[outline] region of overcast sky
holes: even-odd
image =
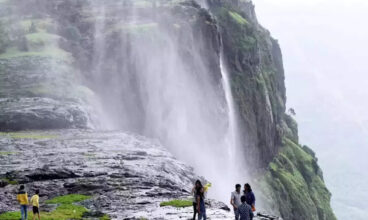
[[[348,218],[358,220],[367,219],[368,213],[366,209],[368,202],[368,131],[368,0],[253,0],[256,6],[256,10],[260,23],[271,31],[272,35],[279,40],[283,52],[288,102],[288,106],[295,108],[299,125],[301,142],[313,148],[317,153],[320,165],[322,166],[327,184],[333,195],[333,200],[332,204],[339,219]]]

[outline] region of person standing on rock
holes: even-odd
[[[204,188],[201,182],[198,180],[196,183],[196,190],[195,188],[196,194],[196,199],[197,205],[198,219],[201,220],[206,220],[206,212],[205,203]]]
[[[253,212],[255,212],[256,211],[255,206],[255,196],[250,185],[251,184],[246,183],[244,186],[244,195],[246,199],[246,203],[250,206],[251,206]]]
[[[197,212],[197,188],[200,188],[201,184],[201,183],[198,179],[195,183],[194,187],[192,188],[193,202],[193,209],[194,213],[193,216],[193,220],[197,219],[196,218]]]
[[[32,196],[30,201],[33,207],[33,220],[35,220],[36,215],[37,213],[38,219],[39,220],[40,220],[39,205],[39,191],[38,188],[35,192],[35,195]]]
[[[241,202],[242,204],[238,207],[239,217],[240,215],[240,220],[251,220],[253,218],[253,214],[251,206],[249,206],[246,202],[246,198],[247,197],[243,196],[241,198]]]
[[[28,195],[25,189],[24,185],[21,185],[19,191],[17,195],[17,199],[20,205],[21,217],[22,220],[27,220],[28,215],[27,211],[28,199]]]
[[[231,193],[231,198],[230,203],[233,207],[235,216],[235,220],[239,220],[239,213],[238,208],[241,204],[241,186],[240,184],[236,184],[235,187],[235,191]]]

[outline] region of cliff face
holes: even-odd
[[[285,93],[284,76],[281,52],[278,43],[270,36],[269,32],[260,26],[255,18],[254,7],[251,3],[243,3],[219,1],[210,1],[210,9],[218,19],[223,42],[223,48],[229,71],[231,76],[233,93],[237,104],[244,136],[242,141],[245,145],[246,150],[245,154],[252,156],[247,158],[252,165],[260,168],[265,167],[278,151],[278,147],[281,145],[282,129],[281,129],[284,116],[286,98]]]
[[[107,13],[106,26],[100,28],[100,35],[96,35],[101,14],[92,6],[102,1],[66,0],[20,0],[8,1],[0,1],[0,130],[91,128],[95,125],[93,103],[96,94],[107,94],[114,98],[103,100],[103,106],[118,106],[109,111],[110,116],[116,114],[131,120],[125,129],[145,134],[150,132],[144,124],[150,117],[135,117],[121,114],[123,107],[116,104],[123,93],[130,111],[137,115],[144,115],[146,104],[140,99],[148,94],[140,94],[137,68],[147,64],[144,60],[139,63],[129,57],[142,55],[145,51],[135,50],[129,42],[133,38],[149,50],[158,51],[169,46],[159,27],[163,26],[178,46],[179,56],[191,74],[195,75],[202,87],[209,81],[215,84],[221,82],[220,57],[221,52],[230,76],[232,90],[237,109],[243,154],[254,177],[257,189],[263,191],[261,198],[272,211],[286,219],[336,219],[329,205],[331,196],[324,184],[322,174],[313,151],[298,143],[297,125],[293,118],[285,113],[286,95],[281,51],[277,41],[273,39],[268,31],[258,24],[252,2],[240,0],[207,0],[208,11],[194,1],[136,1],[137,7],[133,1],[114,1],[104,4]],[[165,175],[163,184],[159,182],[142,188],[158,187],[157,195],[148,194],[156,198],[155,202],[140,201],[143,208],[150,206],[154,211],[160,200],[175,196],[183,197],[188,196],[188,190],[181,191],[182,183]],[[48,179],[45,184],[57,183],[58,193],[85,193],[77,181],[89,173],[72,166],[79,157],[87,157],[81,152],[69,163],[79,176]],[[48,153],[54,144],[64,141],[74,145],[75,140],[86,139],[94,143],[97,134],[63,135],[57,132],[45,141],[33,140],[35,146],[45,144]],[[112,196],[118,197],[116,190],[127,187],[126,192],[136,184],[140,184],[133,172],[118,175],[128,175],[129,185],[120,186],[115,179],[121,177],[110,173],[92,176],[92,180],[101,178],[106,182]],[[0,139],[2,151],[24,151],[24,155],[34,155],[25,149],[29,144],[10,137],[18,134],[6,134]],[[18,172],[12,179],[40,186],[37,180],[30,180],[28,176],[42,167],[36,167],[27,174],[13,168],[6,171],[1,170],[1,178]],[[92,151],[104,163],[110,166],[113,174],[117,168],[111,162],[114,158],[102,155],[104,150],[101,144],[91,148],[87,140],[81,148]],[[178,162],[170,158],[166,162],[176,172],[182,172],[188,185],[195,177],[190,169],[174,165]],[[149,160],[151,155],[140,155],[135,148],[128,157],[118,158],[124,161]],[[130,19],[133,10],[143,18],[137,22],[125,27],[122,21]],[[102,133],[102,139],[116,139],[120,147],[124,148],[124,139]],[[119,216],[111,205],[96,208],[115,216]],[[3,156],[11,163],[18,164],[17,158],[11,153]],[[93,193],[99,194],[92,206],[100,202],[101,191],[93,189]],[[124,68],[130,73],[129,77],[117,74]],[[208,111],[208,119],[223,113]],[[146,183],[152,181],[140,172],[139,177]],[[102,64],[98,62],[97,52],[106,58]],[[118,90],[107,90],[118,82],[120,86]],[[83,158],[82,166],[89,166],[89,158]],[[1,193],[15,188],[6,184]],[[210,72],[210,78],[203,77],[203,69]],[[227,214],[215,209],[223,220]],[[103,47],[98,46],[99,39],[105,39]],[[164,13],[154,14],[157,6]],[[97,87],[95,82],[103,82],[104,87]],[[21,139],[30,139],[28,135],[20,134]],[[51,141],[55,136],[61,137],[61,141]],[[94,71],[98,69],[104,75],[95,75]],[[113,149],[115,143],[108,142],[107,146]],[[0,206],[7,211],[13,209],[8,206]],[[128,213],[122,217],[134,216]],[[157,173],[155,181],[161,177]],[[6,149],[8,142],[12,147]],[[171,189],[173,194],[166,194]]]
[[[281,50],[276,40],[271,37],[269,32],[258,24],[255,14],[254,5],[249,1],[232,1],[208,0],[210,11],[217,17],[221,31],[224,52],[230,74],[231,74],[233,94],[237,104],[244,136],[242,142],[250,170],[254,170],[254,175],[259,177],[259,188],[264,191],[263,200],[270,201],[271,210],[277,210],[284,219],[336,219],[330,206],[330,200],[331,196],[323,181],[322,172],[319,167],[314,152],[305,146],[301,146],[298,141],[298,132],[297,125],[293,118],[285,113],[285,106],[286,98]]]

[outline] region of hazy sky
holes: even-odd
[[[288,106],[295,108],[299,125],[301,142],[313,148],[316,152],[324,172],[326,182],[333,195],[332,205],[339,219],[347,219],[362,220],[368,218],[368,108],[368,0],[254,0],[259,21],[264,26],[269,29],[274,37],[279,40],[283,52],[288,102]]]

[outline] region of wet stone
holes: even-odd
[[[155,141],[136,135],[119,132],[101,132],[86,130],[67,129],[63,130],[37,131],[22,132],[20,138],[0,134],[0,151],[19,152],[16,156],[11,154],[2,157],[0,161],[0,212],[16,210],[19,208],[15,198],[19,185],[10,184],[1,178],[13,179],[19,183],[24,183],[29,194],[33,194],[35,189],[40,189],[40,199],[43,210],[53,210],[53,206],[44,204],[45,200],[50,199],[56,196],[74,193],[91,195],[92,199],[80,203],[90,210],[85,217],[93,219],[104,213],[108,214],[114,219],[139,219],[143,217],[149,219],[189,219],[192,215],[192,207],[178,209],[173,207],[160,207],[160,202],[176,199],[190,199],[190,192],[193,182],[199,178],[194,172],[192,168],[177,160],[163,147]],[[208,215],[213,219],[232,219],[232,213],[223,209],[225,204],[209,200]],[[34,134],[45,139],[34,138]]]

